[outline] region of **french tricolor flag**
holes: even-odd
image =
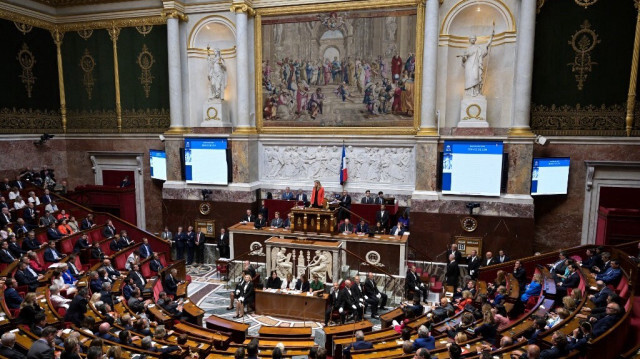
[[[343,143],[342,152],[341,164],[340,177],[340,184],[343,185],[347,182],[348,178],[347,160],[346,155],[346,151],[345,146]]]

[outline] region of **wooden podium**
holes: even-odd
[[[290,210],[293,215],[293,222],[290,228],[292,232],[313,233],[319,233],[334,234],[337,230],[337,215],[339,209],[307,208],[294,207]]]

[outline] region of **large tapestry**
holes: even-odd
[[[416,59],[417,11],[414,5],[410,8],[399,8],[333,11],[314,13],[266,16],[262,17],[261,75],[259,99],[261,99],[261,127],[413,127],[415,112],[419,111],[415,100],[417,63]]]

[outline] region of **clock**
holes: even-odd
[[[211,211],[211,206],[208,202],[204,202],[199,205],[199,212],[203,215],[208,215]]]
[[[467,232],[472,232],[476,230],[478,225],[478,221],[475,218],[471,217],[464,217],[461,221],[461,228]]]

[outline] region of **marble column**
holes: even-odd
[[[520,8],[520,21],[517,36],[517,48],[515,64],[514,93],[513,103],[514,107],[511,128],[508,135],[515,136],[534,136],[530,129],[530,110],[532,87],[532,81],[534,50],[536,12],[536,0],[522,0]]]
[[[170,115],[170,128],[169,132],[181,132],[184,127],[184,123],[182,115],[182,90],[181,63],[179,33],[179,15],[176,11],[167,13],[167,42],[168,56],[169,78],[169,93]]]
[[[426,0],[426,6],[424,34],[422,82],[421,117],[420,129],[417,135],[437,135],[436,97],[437,63],[439,15],[439,0]]]
[[[237,118],[235,122],[235,133],[247,133],[255,131],[255,127],[252,128],[250,121],[250,104],[249,83],[250,79],[249,58],[249,36],[248,17],[254,12],[247,4],[233,4],[230,10],[236,13],[236,24],[237,74],[236,78],[237,98]]]

